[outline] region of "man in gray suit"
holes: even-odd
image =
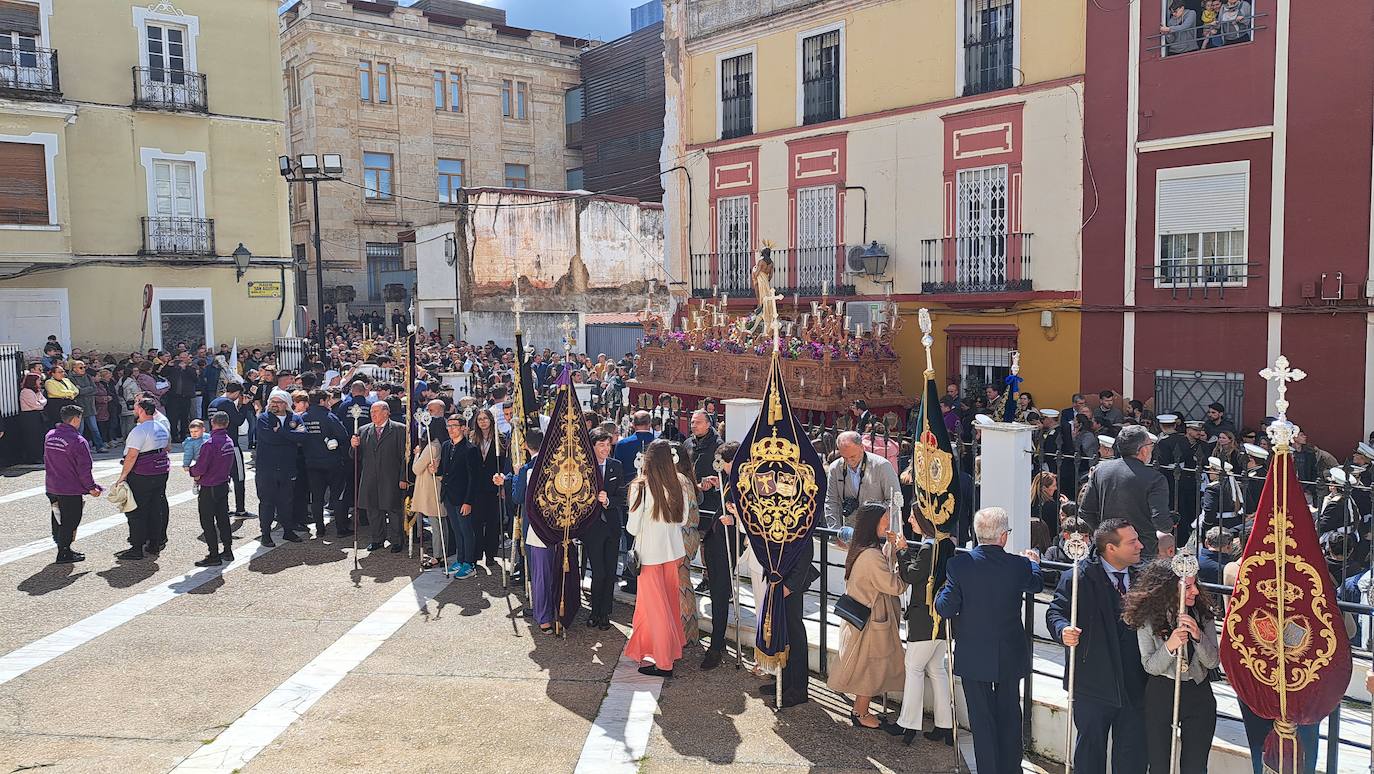
[[[839,457],[827,468],[827,490],[825,508],[825,518],[828,526],[836,529],[853,523],[853,515],[860,504],[871,502],[887,503],[894,513],[901,513],[903,501],[897,474],[892,464],[884,457],[864,450],[859,432],[846,431],[837,436],[836,447]]]
[[[1157,555],[1158,533],[1171,533],[1174,528],[1169,499],[1167,482],[1163,475],[1149,465],[1155,442],[1154,437],[1141,425],[1128,425],[1118,434],[1114,447],[1117,458],[1103,461],[1094,468],[1079,506],[1079,517],[1095,528],[1105,518],[1123,518],[1129,520],[1136,529],[1143,547],[1142,559],[1147,560]]]
[[[377,401],[371,405],[371,424],[363,427],[351,440],[354,453],[359,460],[361,469],[356,497],[356,507],[369,518],[372,529],[372,541],[367,547],[369,551],[381,550],[389,539],[393,554],[403,551],[403,497],[408,487],[405,454],[405,426],[390,419],[390,408],[385,401]]]

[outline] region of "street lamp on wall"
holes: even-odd
[[[312,216],[312,230],[315,260],[315,271],[317,288],[315,296],[316,303],[318,347],[322,357],[325,349],[324,296],[320,226],[319,185],[320,181],[340,180],[344,171],[342,155],[337,153],[309,154],[298,154],[294,160],[288,156],[279,156],[279,173],[289,183],[301,182],[310,184],[313,205]]]
[[[241,282],[244,275],[248,269],[252,258],[252,254],[241,241],[231,255],[233,259],[236,271],[236,282]]]
[[[886,250],[875,241],[872,241],[869,246],[865,248],[861,257],[864,274],[870,277],[877,277],[886,274],[890,258]]]

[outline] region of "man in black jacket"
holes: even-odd
[[[609,631],[614,594],[620,532],[624,522],[626,481],[622,465],[611,456],[613,441],[610,435],[600,430],[593,430],[590,435],[595,452],[601,483],[598,499],[603,507],[581,538],[591,569],[590,611],[586,625]]]
[[[440,450],[438,475],[440,480],[439,495],[440,504],[445,513],[446,537],[448,544],[444,548],[444,555],[449,564],[449,572],[462,580],[475,574],[476,542],[470,506],[466,504],[469,482],[468,460],[470,445],[466,437],[467,425],[459,416],[451,416],[446,421],[446,437]]]
[[[324,405],[327,395],[324,390],[316,389],[308,394],[309,405],[302,417],[307,436],[302,446],[304,455],[309,501],[309,515],[315,526],[317,539],[324,535],[324,509],[327,491],[337,500],[337,494],[342,487],[344,477],[342,464],[350,438],[339,419]],[[352,534],[351,522],[340,513],[333,513],[336,533],[340,538]]]
[[[1073,721],[1078,731],[1073,768],[1080,774],[1105,774],[1108,739],[1112,738],[1112,774],[1144,774],[1147,762],[1144,728],[1144,699],[1146,675],[1143,670],[1136,632],[1121,621],[1122,602],[1135,577],[1134,565],[1140,561],[1143,547],[1134,527],[1126,519],[1106,519],[1093,532],[1098,556],[1086,563],[1080,572],[1077,628],[1070,625],[1072,573],[1063,573],[1044,619],[1052,638],[1067,647],[1076,645],[1076,673],[1074,689]]]
[[[178,443],[189,435],[189,423],[191,416],[191,402],[194,397],[200,375],[190,361],[189,353],[181,352],[174,363],[163,367],[162,378],[168,382],[168,387],[162,398],[170,425],[169,431],[173,443]]]
[[[691,436],[683,446],[692,464],[699,493],[700,518],[697,526],[703,537],[702,545],[710,594],[712,628],[710,645],[701,664],[703,669],[713,669],[721,663],[731,607],[730,549],[729,530],[718,522],[722,512],[719,477],[714,467],[716,455],[720,442],[705,411],[699,409],[690,416]]]
[[[1148,465],[1155,445],[1153,438],[1143,426],[1134,425],[1123,428],[1117,437],[1114,448],[1119,459],[1102,460],[1092,471],[1080,507],[1079,516],[1094,528],[1107,516],[1120,516],[1133,525],[1142,545],[1142,556],[1148,560],[1157,554],[1157,533],[1173,531],[1174,523],[1170,507],[1167,484],[1162,474]]]

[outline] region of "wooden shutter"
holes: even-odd
[[[1246,226],[1248,188],[1247,172],[1230,172],[1226,173],[1162,179],[1158,180],[1157,201],[1157,233],[1161,235],[1244,230]]]
[[[39,144],[0,142],[0,168],[6,171],[0,177],[0,222],[42,225],[49,224],[45,147]]]
[[[0,34],[12,32],[16,32],[23,36],[38,37],[41,33],[41,29],[38,6],[31,4],[23,4],[0,0]]]

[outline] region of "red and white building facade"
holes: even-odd
[[[1132,3],[1088,4],[1086,30],[1085,139],[1081,378],[1085,392],[1109,388],[1152,403],[1154,408],[1202,419],[1202,407],[1215,400],[1227,405],[1238,426],[1254,428],[1273,410],[1274,390],[1257,373],[1283,353],[1309,376],[1289,393],[1292,416],[1317,444],[1341,458],[1374,427],[1374,192],[1371,186],[1374,137],[1374,18],[1367,8],[1353,13],[1296,13],[1289,0],[1253,0],[1253,31],[1232,45],[1167,54],[1159,31],[1169,0],[1140,0]]]

